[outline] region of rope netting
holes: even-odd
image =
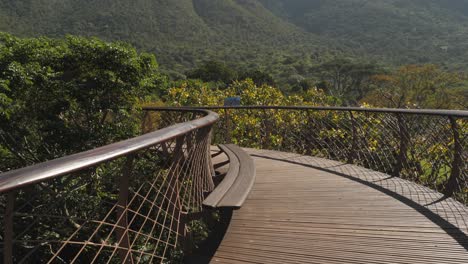
[[[190,228],[191,215],[201,211],[205,193],[210,192],[214,187],[210,153],[211,137],[211,125],[194,128],[178,136],[157,143],[138,151],[129,153],[114,159],[51,179],[15,189],[0,196],[0,216],[3,227],[0,237],[2,258],[5,262],[24,263],[153,263],[176,261],[181,257],[182,242]],[[144,123],[145,132],[200,118],[200,113],[177,114],[170,112],[154,114],[158,117],[150,124]]]

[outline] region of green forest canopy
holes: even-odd
[[[0,36],[0,172],[71,154],[134,136],[139,133],[139,107],[144,104],[191,105],[220,105],[227,96],[240,96],[243,104],[256,105],[351,105],[411,108],[467,108],[468,94],[466,73],[468,45],[464,38],[468,32],[468,1],[404,0],[339,0],[335,1],[309,0],[145,0],[132,1],[110,0],[14,1],[0,0],[0,30],[31,38],[18,38],[3,32]],[[100,37],[88,38],[73,36],[67,34]],[[102,194],[104,199],[112,196],[111,192]]]
[[[8,34],[0,34],[0,139],[2,143],[1,154],[7,159],[2,164],[3,170],[80,151],[135,135],[139,129],[135,119],[140,105],[157,102],[172,105],[220,105],[227,96],[241,96],[242,104],[263,105],[370,105],[383,107],[424,108],[466,108],[467,93],[465,76],[443,70],[433,65],[407,65],[395,71],[387,71],[377,66],[344,59],[335,59],[322,64],[316,69],[317,79],[299,79],[288,94],[277,87],[273,78],[268,72],[256,71],[239,71],[216,61],[208,62],[186,74],[195,80],[182,80],[170,81],[159,69],[154,55],[138,52],[128,44],[117,42],[105,42],[95,38],[68,37],[60,39],[43,38],[18,38]]]
[[[442,69],[467,70],[468,43],[466,37],[468,30],[468,0],[460,0],[259,0],[140,0],[136,1],[110,0],[63,0],[59,1],[33,0],[22,1],[0,0],[0,30],[23,36],[43,36],[62,37],[68,34],[84,36],[95,36],[110,41],[119,40],[128,42],[141,50],[157,54],[162,69],[176,79],[184,76],[186,72],[208,60],[222,61],[228,65],[246,70],[258,70],[266,71],[282,83],[287,83],[289,79],[310,78],[311,69],[337,56],[374,62],[393,67],[408,64],[438,64]]]
[[[139,131],[135,118],[140,100],[151,98],[158,94],[166,79],[160,74],[154,56],[146,53],[139,53],[129,45],[122,43],[107,43],[97,39],[87,39],[70,36],[64,39],[35,38],[31,39],[19,39],[7,34],[0,34],[0,155],[2,159],[0,171],[22,166],[75,153],[120,140],[136,135]]]

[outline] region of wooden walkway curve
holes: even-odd
[[[440,200],[439,194],[421,186],[362,168],[333,161],[273,151],[248,150],[255,161],[257,176],[252,192],[242,208],[234,212],[226,233],[215,253],[210,259],[212,263],[413,263],[425,264],[430,263],[468,263],[468,235],[467,223],[468,215],[466,207],[450,199]],[[442,213],[444,209],[458,212],[456,217],[450,219],[444,218]]]

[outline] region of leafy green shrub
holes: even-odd
[[[7,170],[85,150],[133,136],[138,133],[138,124],[135,119],[139,100],[157,93],[165,80],[158,72],[158,66],[154,56],[144,53],[139,54],[133,47],[122,43],[107,43],[94,38],[83,38],[70,36],[65,39],[36,38],[26,39],[17,38],[7,34],[0,34],[0,155],[1,162],[0,171]]]

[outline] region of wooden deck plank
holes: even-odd
[[[217,251],[211,260],[212,263],[416,263],[468,263],[467,217],[467,208],[449,199],[434,204],[430,203],[440,198],[440,194],[421,186],[399,179],[385,179],[389,176],[354,166],[316,158],[281,152],[248,150],[254,158],[257,172],[256,181],[251,193],[242,208],[234,212],[228,229]],[[410,199],[417,204],[422,204],[420,209],[404,199]],[[428,219],[435,214],[439,214],[433,219]],[[381,191],[386,187],[389,191]],[[343,176],[343,171],[349,174]]]

